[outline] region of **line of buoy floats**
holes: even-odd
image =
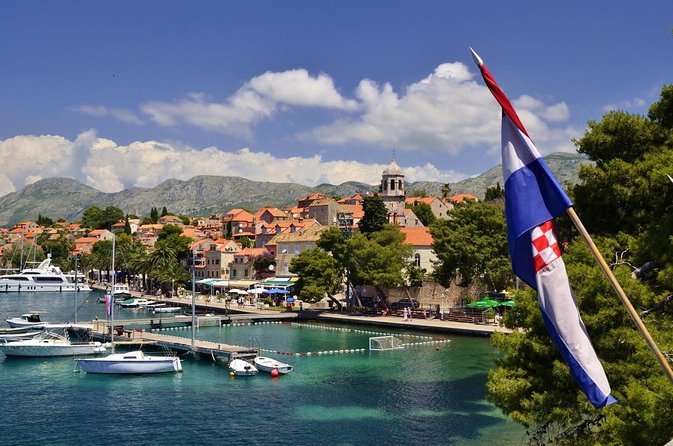
[[[341,327],[326,326],[324,325],[277,321],[261,321],[259,322],[233,323],[221,326],[225,328],[244,327],[259,325],[288,324],[294,327],[363,334],[374,336],[394,336],[400,338],[405,338],[422,339],[422,341],[414,342],[405,342],[401,344],[405,347],[411,347],[435,345],[442,345],[450,342],[450,339],[442,338],[436,338],[431,336],[401,333],[381,332]],[[289,352],[259,348],[260,352],[271,353],[287,356],[302,357],[364,353],[369,350],[365,348],[325,350],[321,351],[293,352]],[[183,330],[189,329],[189,326],[180,326],[176,327],[164,327],[152,329],[151,331],[160,331]]]

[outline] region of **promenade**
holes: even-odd
[[[198,294],[194,304],[197,313],[212,312],[220,314],[236,314],[263,315],[266,319],[275,316],[279,318],[287,318],[288,314],[293,314],[297,320],[309,320],[399,329],[478,336],[489,336],[493,333],[498,332],[508,333],[512,330],[493,324],[484,324],[433,319],[427,319],[420,317],[404,320],[402,316],[392,315],[374,315],[354,313],[314,310],[307,310],[301,311],[296,308],[288,313],[284,308],[268,309],[247,305],[239,306],[235,302],[227,303],[223,298],[220,302],[215,297],[209,298]],[[141,297],[173,305],[191,309],[191,294],[179,296],[172,298],[150,295],[132,291],[133,297]],[[104,288],[99,286],[93,286],[99,289]]]

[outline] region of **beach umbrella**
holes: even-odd
[[[227,292],[242,295],[247,295],[248,293],[249,292],[239,289],[231,289]]]
[[[492,299],[486,298],[485,298],[478,301],[472,302],[466,305],[470,308],[480,309],[484,309],[493,308],[498,306],[502,303]]]
[[[256,289],[249,290],[247,291],[251,294],[253,294],[257,295],[262,294],[266,292],[267,292],[267,290],[263,288],[254,288]]]

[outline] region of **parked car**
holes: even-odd
[[[402,310],[404,308],[410,308],[416,310],[420,308],[420,302],[416,299],[404,298],[396,302],[391,303],[389,306],[390,309],[394,311]]]

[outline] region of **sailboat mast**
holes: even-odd
[[[115,300],[114,294],[115,286],[115,279],[116,275],[115,270],[115,249],[116,237],[113,233],[112,242],[112,256],[111,265],[112,273],[110,295],[110,321],[111,319],[110,331],[111,347],[113,355],[115,353],[114,336],[114,322]]]

